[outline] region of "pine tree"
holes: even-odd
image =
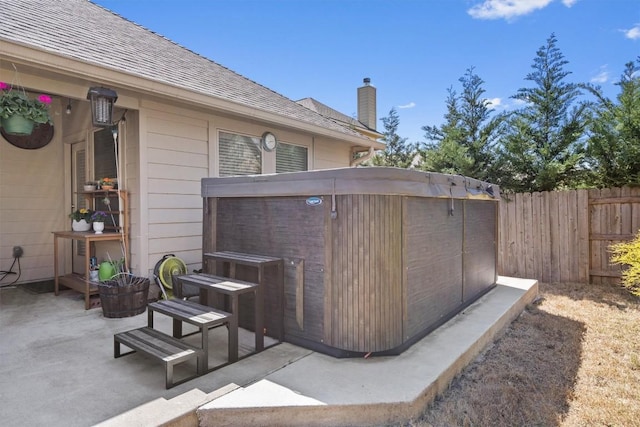
[[[447,111],[444,124],[439,127],[435,126],[423,126],[426,142],[421,153],[423,160],[421,168],[425,170],[464,175],[483,180],[489,180],[493,179],[494,149],[500,129],[501,115],[491,120],[490,116],[492,111],[489,101],[483,97],[485,91],[482,86],[484,82],[475,72],[472,66],[459,81],[462,85],[462,92],[459,96],[453,88],[449,88],[446,101]]]
[[[519,89],[512,98],[524,102],[525,106],[511,115],[508,122],[508,133],[504,139],[500,154],[501,175],[497,181],[504,189],[516,191],[547,191],[574,185],[581,179],[584,155],[583,138],[587,121],[588,103],[577,101],[581,93],[579,85],[564,81],[570,73],[563,68],[568,63],[556,45],[556,36],[552,34],[545,45],[538,50],[532,66],[533,71],[526,76],[525,80],[535,83],[533,87]]]
[[[400,137],[397,133],[400,122],[399,116],[395,108],[391,108],[388,116],[381,119],[384,127],[384,140],[386,147],[384,151],[378,154],[372,159],[372,163],[377,166],[386,166],[404,168],[409,168],[416,154],[414,145],[407,142],[407,138]]]
[[[588,141],[588,148],[589,162],[593,172],[591,184],[601,187],[617,187],[631,184],[640,186],[640,77],[638,73],[640,69],[640,57],[635,64],[629,61],[625,66],[625,70],[617,84],[621,90],[617,98],[617,103],[603,96],[597,88],[592,90],[597,97],[599,101],[593,120],[589,126],[590,134]]]

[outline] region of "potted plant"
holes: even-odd
[[[95,211],[91,216],[90,220],[92,221],[95,234],[102,234],[105,227],[105,223],[104,223],[107,217],[106,213],[102,211]]]
[[[70,214],[69,216],[72,220],[72,231],[88,231],[91,227],[90,221],[93,213],[90,209],[84,208],[80,208]]]
[[[83,188],[84,191],[94,191],[96,188],[96,183],[92,181],[88,181],[84,183]]]
[[[0,122],[5,132],[9,134],[22,135],[27,135],[31,134],[35,123],[51,123],[48,107],[51,102],[51,97],[43,94],[39,95],[37,99],[32,99],[27,96],[25,90],[16,90],[5,82],[0,82]]]
[[[115,178],[111,178],[105,177],[107,178],[102,178],[100,181],[100,185],[103,190],[113,190],[117,184],[117,179]]]

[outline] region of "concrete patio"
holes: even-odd
[[[496,287],[457,316],[398,356],[363,359],[337,359],[286,343],[282,343],[168,390],[164,386],[163,366],[138,354],[113,359],[113,334],[146,325],[146,314],[120,319],[105,319],[100,308],[84,311],[81,295],[72,291],[64,291],[57,298],[53,293],[33,294],[19,287],[0,289],[0,399],[0,419],[5,426],[47,425],[52,426],[144,426],[167,425],[193,426],[260,425],[383,425],[402,422],[419,415],[425,406],[488,344],[538,295],[537,281],[501,277]],[[221,329],[210,331],[210,366],[225,362],[227,333]],[[246,332],[241,338],[240,355],[251,352],[253,336]],[[155,327],[170,333],[171,320],[157,314]],[[175,376],[188,375],[193,366],[185,366]],[[197,343],[198,336],[187,337]]]

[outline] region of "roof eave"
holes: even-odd
[[[143,93],[175,100],[183,103],[195,105],[202,108],[212,109],[266,122],[279,126],[283,126],[350,143],[353,146],[373,147],[375,149],[384,149],[384,144],[378,142],[362,136],[350,135],[309,123],[213,96],[207,95],[142,77],[72,58],[63,56],[41,49],[7,40],[2,38],[2,53],[8,60],[45,70],[54,70],[65,75],[72,76],[92,84],[112,85]]]

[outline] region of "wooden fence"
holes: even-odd
[[[499,221],[498,270],[500,275],[537,279],[543,282],[618,283],[620,275],[620,266],[611,265],[609,261],[610,255],[608,248],[610,244],[631,239],[640,228],[640,188],[619,188],[527,193],[504,195],[500,203]]]

